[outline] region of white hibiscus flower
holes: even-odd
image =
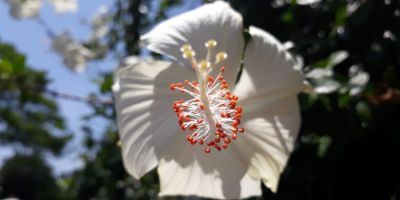
[[[241,62],[244,43],[242,32],[242,17],[225,2],[216,1],[163,22],[142,37],[142,42],[151,50],[173,58],[176,61],[143,61],[133,58],[118,70],[114,89],[124,165],[132,176],[139,178],[157,166],[161,188],[160,195],[193,195],[203,197],[225,199],[235,199],[261,195],[261,181],[273,191],[276,191],[280,175],[293,148],[300,124],[300,119],[297,94],[305,89],[302,74],[294,69],[296,64],[281,44],[274,37],[255,27],[250,27],[251,38],[244,53],[244,67],[239,81],[235,86],[235,82]],[[202,62],[195,58],[205,58]]]

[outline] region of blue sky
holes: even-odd
[[[62,58],[51,49],[51,40],[46,34],[46,30],[34,20],[30,19],[16,20],[9,15],[9,7],[4,1],[0,1],[0,38],[2,42],[10,43],[16,46],[18,50],[27,56],[27,61],[30,66],[37,69],[48,71],[48,76],[52,81],[49,88],[58,90],[66,93],[84,96],[92,92],[97,91],[98,87],[92,82],[100,71],[111,70],[116,66],[116,62],[109,59],[99,62],[90,63],[87,71],[80,74],[74,73],[63,66]],[[90,35],[90,30],[87,24],[83,22],[94,15],[99,6],[103,5],[110,6],[114,5],[112,0],[79,1],[79,8],[77,13],[59,15],[55,14],[53,7],[44,0],[45,3],[42,8],[40,15],[49,25],[54,32],[58,33],[68,29],[72,34],[74,38],[87,39]],[[81,134],[80,128],[83,123],[80,117],[91,112],[87,104],[61,99],[57,99],[62,115],[66,117],[66,121],[69,128],[75,135],[75,139],[66,149],[66,156],[61,159],[57,159],[49,157],[49,162],[54,166],[56,174],[69,171],[82,165],[78,158],[80,142]],[[0,147],[0,161],[13,153],[9,149]],[[93,127],[101,126],[101,122],[94,121]]]

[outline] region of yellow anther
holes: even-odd
[[[199,68],[204,71],[208,69],[211,65],[211,63],[206,61],[201,61],[199,64]]]
[[[217,46],[217,41],[210,39],[212,40],[208,40],[205,44],[206,47],[209,48],[213,48]]]
[[[222,51],[222,52],[217,53],[216,56],[216,62],[219,62],[225,60],[227,57],[227,53]]]
[[[188,59],[192,59],[195,55],[195,51],[194,51],[190,49],[183,51],[182,56],[184,58]]]
[[[184,53],[184,52],[192,50],[192,47],[188,44],[183,45],[180,49],[180,51]]]

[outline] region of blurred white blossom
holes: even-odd
[[[301,5],[308,5],[316,3],[318,3],[322,0],[296,0],[296,4]],[[275,6],[280,7],[286,4],[291,4],[292,2],[292,0],[276,0],[273,2]]]
[[[358,1],[352,1],[348,2],[348,3],[346,7],[347,15],[349,16],[353,14],[360,6],[360,2]]]
[[[350,68],[349,73],[349,83],[350,95],[354,96],[360,94],[365,87],[369,80],[369,74],[362,69],[359,65],[354,65]]]
[[[392,40],[393,41],[397,40],[396,39],[395,33],[394,35],[393,32],[389,30],[385,30],[383,34],[383,38]]]
[[[322,0],[296,0],[296,3],[300,5],[307,5],[317,3],[321,1]]]
[[[359,95],[365,87],[369,80],[369,74],[362,69],[359,65],[354,65],[350,67],[348,75],[348,83],[343,85],[333,77],[334,73],[333,68],[347,58],[349,55],[347,51],[338,51],[332,53],[328,59],[325,68],[315,68],[308,72],[306,76],[310,81],[314,87],[314,91],[319,94],[327,94],[339,91],[339,89],[346,89],[342,91],[348,91],[351,96]]]
[[[6,0],[6,1],[10,6],[10,13],[13,17],[17,19],[30,18],[36,17],[39,13],[43,3],[43,0]],[[56,12],[60,14],[68,12],[75,12],[78,8],[77,0],[49,0],[49,2],[53,5]]]
[[[315,68],[305,75],[309,79],[312,84],[314,88],[314,92],[318,93],[319,94],[325,94],[332,93],[336,91],[340,88],[340,83],[335,80],[332,78],[333,74],[333,72],[332,68],[326,68],[322,69],[318,68]]]
[[[54,38],[52,42],[53,47],[57,53],[58,53],[63,57],[63,61],[66,66],[70,69],[77,72],[83,71],[86,67],[86,64],[87,60],[93,57],[93,52],[82,45],[82,44],[75,40],[71,38],[68,32],[64,32]]]
[[[91,40],[94,41],[100,40],[103,37],[109,32],[109,28],[110,16],[111,18],[108,8],[105,6],[100,6],[95,15],[91,20],[92,32]]]
[[[77,0],[50,0],[50,1],[54,7],[55,11],[58,13],[72,12],[76,12],[78,8]]]
[[[10,13],[13,17],[17,19],[28,18],[37,16],[42,5],[42,0],[8,0],[6,1],[10,6]]]
[[[336,51],[338,52],[333,52],[328,59],[328,60],[325,67],[323,68],[315,68],[310,71],[306,74],[306,76],[310,81],[312,84],[314,88],[314,92],[321,94],[325,94],[332,93],[336,91],[340,88],[341,84],[333,78],[334,73],[333,72],[333,67],[338,64],[344,60],[348,57],[348,52],[346,51]]]

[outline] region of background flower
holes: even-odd
[[[30,1],[24,0],[7,0],[7,1],[10,5],[10,14],[17,19],[26,18],[37,16],[39,12],[42,5],[42,1],[40,0],[28,0]]]
[[[78,7],[77,0],[50,0],[50,1],[53,5],[56,12],[59,13],[73,12],[77,11]]]
[[[30,18],[36,17],[39,13],[43,3],[43,0],[6,0],[10,6],[10,12],[13,17],[17,19]],[[53,5],[56,12],[60,14],[68,12],[73,12],[77,11],[78,7],[77,0],[49,0],[49,2]]]
[[[54,38],[52,42],[52,45],[56,52],[62,56],[64,64],[70,69],[77,72],[82,72],[86,67],[86,61],[94,56],[93,52],[88,49],[78,42],[70,37],[68,32],[62,32],[62,33]]]

